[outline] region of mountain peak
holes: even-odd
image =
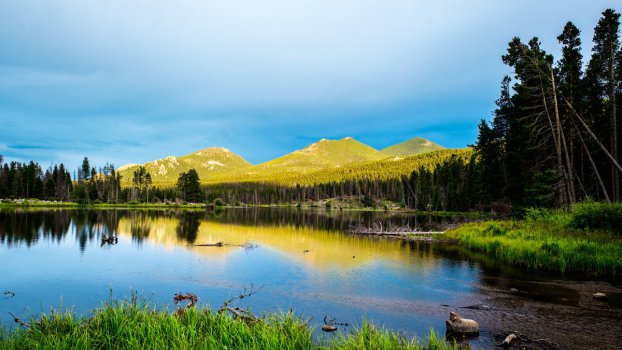
[[[303,148],[257,166],[259,168],[281,169],[278,171],[289,172],[301,171],[303,172],[321,169],[338,167],[356,162],[385,159],[387,157],[375,149],[369,146],[359,142],[350,137],[347,137],[339,140],[322,139]]]
[[[401,143],[391,146],[381,150],[382,153],[391,156],[410,156],[430,152],[436,150],[444,149],[445,147],[439,145],[431,141],[421,137],[415,137]]]

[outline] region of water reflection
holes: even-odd
[[[81,251],[86,250],[87,242],[100,239],[104,236],[117,235],[120,222],[136,244],[142,244],[154,230],[161,232],[162,228],[157,225],[165,221],[166,226],[175,225],[174,230],[166,232],[175,232],[180,244],[194,244],[198,238],[201,225],[234,224],[239,226],[268,227],[284,227],[288,230],[303,230],[311,228],[329,232],[342,232],[354,225],[370,225],[380,222],[385,226],[403,226],[418,227],[424,230],[435,230],[465,220],[460,217],[440,217],[431,215],[421,216],[372,212],[315,211],[299,210],[291,208],[275,210],[260,208],[248,208],[213,211],[159,210],[30,210],[0,210],[0,242],[9,248],[16,245],[23,244],[30,246],[41,240],[59,241],[73,231]]]
[[[427,334],[431,326],[442,333],[449,310],[456,309],[480,322],[483,332],[471,347],[487,349],[501,341],[492,335],[515,329],[536,338],[548,338],[569,348],[585,348],[594,340],[588,334],[597,334],[602,344],[619,344],[620,331],[602,335],[598,330],[607,329],[611,319],[622,319],[619,304],[596,304],[591,296],[593,285],[558,282],[560,276],[531,273],[501,265],[486,255],[467,252],[458,246],[389,239],[374,239],[343,233],[350,226],[375,224],[419,227],[425,230],[437,230],[465,219],[458,217],[413,216],[395,213],[254,208],[213,211],[140,210],[0,210],[0,272],[2,288],[14,291],[16,295],[0,304],[0,323],[9,324],[8,310],[26,319],[33,313],[59,304],[75,306],[79,312],[87,312],[107,298],[110,288],[122,295],[131,289],[153,295],[156,302],[167,304],[174,293],[189,291],[196,293],[205,304],[218,305],[248,284],[265,285],[265,289],[244,302],[258,312],[294,309],[319,323],[326,314],[353,323],[364,317],[392,329],[404,331],[409,336]],[[596,288],[612,296],[622,295],[621,289],[600,283]],[[106,237],[118,237],[118,244],[99,244]],[[257,244],[259,248],[246,250],[240,246],[247,242]],[[487,304],[489,309],[463,308],[475,304]],[[221,247],[199,246],[217,242],[226,243]]]

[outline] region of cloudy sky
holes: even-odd
[[[9,160],[37,160],[46,167],[53,162],[63,162],[74,168],[85,155],[98,165],[140,163],[170,155],[181,155],[210,146],[225,146],[256,164],[300,148],[319,139],[353,137],[379,149],[415,136],[423,136],[448,147],[463,147],[475,141],[477,121],[490,117],[503,75],[511,72],[499,60],[512,36],[539,37],[547,50],[556,55],[560,50],[555,38],[569,19],[581,29],[586,56],[590,51],[593,28],[604,8],[622,9],[618,1],[592,0],[453,0],[428,1],[308,0],[4,0],[0,2],[0,152]]]

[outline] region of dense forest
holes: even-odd
[[[470,149],[436,151],[398,161],[390,159],[357,164],[303,174],[281,174],[272,179],[261,178],[246,180],[243,174],[234,179],[204,179],[201,187],[197,172],[193,170],[181,174],[176,187],[157,188],[152,185],[150,175],[142,166],[135,170],[129,186],[122,188],[120,176],[110,164],[96,170],[86,158],[73,177],[63,165],[55,165],[44,171],[37,163],[0,162],[0,198],[34,198],[85,203],[153,202],[172,201],[212,202],[217,199],[226,204],[256,204],[295,203],[353,196],[361,197],[364,205],[373,206],[380,199],[395,201],[407,207],[425,210],[473,210],[516,211],[526,207],[567,207],[586,199],[619,203],[622,195],[620,180],[622,171],[619,152],[622,147],[620,112],[622,101],[622,52],[619,34],[620,14],[609,9],[604,11],[594,30],[591,57],[584,63],[580,30],[571,22],[567,23],[557,38],[561,48],[561,56],[557,59],[543,50],[537,37],[525,42],[519,38],[512,39],[502,60],[515,74],[502,78],[500,95],[492,121],[481,120],[477,142]]]

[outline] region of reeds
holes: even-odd
[[[466,224],[447,233],[449,237],[457,239],[468,248],[490,254],[495,258],[514,265],[543,270],[576,272],[599,276],[619,277],[622,273],[622,237],[614,231],[606,230],[581,229],[572,224],[576,222],[576,215],[585,215],[585,207],[580,206],[577,212],[566,213],[559,211],[528,211],[526,219],[518,221],[507,220],[503,221],[491,221]]]
[[[226,314],[215,312],[208,308],[191,308],[178,312],[159,310],[139,299],[133,298],[131,300],[113,301],[93,311],[91,317],[77,317],[72,311],[54,312],[30,321],[13,331],[3,333],[0,342],[0,349],[344,349],[425,349],[417,340],[408,340],[399,334],[375,326],[363,320],[362,326],[351,332],[314,340],[313,331],[306,320],[291,313],[266,314],[257,322],[250,323],[235,319]],[[431,331],[427,345],[427,349],[458,349],[455,345],[446,343],[444,339],[439,339]]]

